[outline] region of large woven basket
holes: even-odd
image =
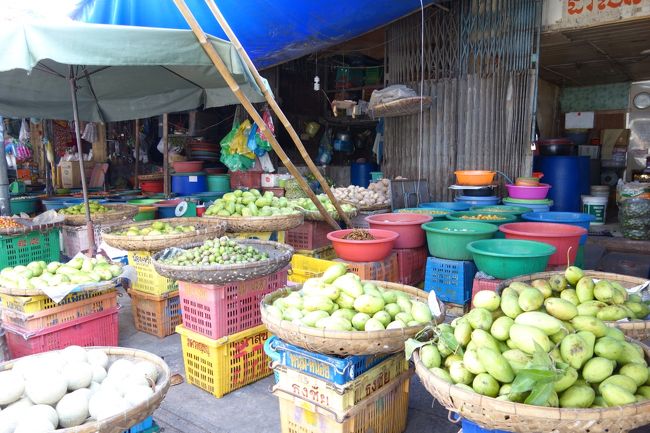
[[[404,98],[379,104],[370,109],[370,114],[373,118],[386,117],[395,117],[409,115],[419,113],[420,109],[427,110],[432,104],[432,97],[426,96],[417,96]]]
[[[137,206],[125,204],[104,204],[103,206],[109,209],[107,212],[91,214],[91,218],[94,223],[109,223],[121,220],[132,220],[139,210]],[[82,226],[87,224],[85,213],[73,215],[64,215],[66,225],[78,226]]]
[[[444,407],[475,423],[488,430],[505,430],[518,433],[623,433],[650,423],[650,400],[639,403],[617,407],[594,409],[569,409],[549,407],[543,407],[503,401],[460,388],[445,381],[428,370],[421,360],[418,348],[413,355],[416,372],[424,386]],[[646,359],[650,358],[650,348],[636,341],[642,346],[646,354]]]
[[[285,296],[294,291],[300,290],[302,285],[278,290],[264,297],[261,302],[261,316],[270,333],[290,343],[313,352],[340,356],[386,354],[398,352],[404,350],[404,342],[408,339],[414,337],[424,326],[417,326],[379,331],[334,331],[296,325],[289,321],[279,319],[267,313],[265,305],[270,305],[277,299]],[[428,293],[414,287],[394,283],[379,281],[363,281],[373,283],[382,287],[407,293],[411,298],[427,303]],[[436,323],[443,323],[445,316],[444,305],[439,301],[442,316],[435,318]]]
[[[303,223],[304,219],[303,215],[299,213],[288,215],[261,216],[253,217],[233,217],[211,216],[204,216],[203,218],[214,220],[222,221],[226,223],[226,231],[230,233],[251,232],[268,232],[289,230],[299,226]]]
[[[100,421],[90,422],[80,426],[56,430],[57,433],[121,433],[146,419],[158,408],[169,390],[171,374],[169,367],[160,357],[142,350],[117,347],[93,347],[87,349],[97,349],[105,351],[111,362],[117,359],[127,359],[135,361],[148,361],[156,365],[159,373],[159,377],[152,396],[144,402],[118,415]],[[8,361],[0,365],[0,371],[11,370],[15,361]]]
[[[345,201],[341,201],[341,203],[345,203],[355,207],[357,211],[361,211],[365,212],[381,210],[386,210],[386,212],[390,212],[390,203],[386,204],[378,204],[370,206],[362,206],[359,204],[351,201],[343,200]]]
[[[287,266],[290,261],[294,251],[291,246],[277,242],[252,239],[237,240],[237,243],[253,247],[259,251],[269,253],[269,259],[252,263],[224,265],[188,266],[169,265],[160,261],[164,258],[168,258],[180,252],[177,248],[168,248],[153,255],[152,260],[155,270],[161,275],[179,281],[203,284],[225,284],[236,281],[245,281],[274,273]],[[185,249],[201,246],[203,242],[179,247]]]
[[[154,252],[182,244],[187,244],[200,242],[204,240],[220,237],[224,234],[226,225],[223,221],[213,220],[202,218],[170,218],[155,221],[160,222],[167,223],[174,227],[181,225],[188,226],[194,226],[196,230],[191,232],[151,236],[129,236],[113,234],[116,232],[124,231],[131,227],[143,228],[151,226],[154,221],[145,221],[137,223],[127,223],[123,225],[106,228],[102,228],[102,240],[112,247],[128,251],[147,251]]]
[[[321,213],[318,210],[314,211],[310,211],[304,210],[301,208],[299,208],[303,214],[305,220],[316,221],[325,221],[325,219]],[[346,213],[348,218],[352,218],[357,215],[359,210],[356,207],[354,210]],[[330,213],[333,219],[334,219],[339,221],[343,219],[337,214],[339,213],[335,211]]]
[[[44,224],[34,224],[31,219],[21,218],[14,218],[15,221],[21,225],[20,227],[0,228],[0,235],[12,236],[17,235],[29,233],[35,231],[39,231],[43,232],[61,226],[64,222],[64,218],[60,217],[57,221]]]
[[[633,320],[629,321],[605,322],[608,326],[616,327],[621,330],[627,337],[644,341],[650,338],[650,320]],[[617,274],[588,270],[584,272],[586,276],[596,279],[602,279],[619,282],[623,287],[628,288],[636,286],[644,283],[648,280],[642,278]],[[547,279],[561,272],[542,272],[528,275],[516,277],[505,281],[498,286],[497,290],[501,290],[516,281],[523,282],[529,282],[538,279]]]
[[[85,283],[77,286],[74,292],[71,293],[99,291],[108,290],[117,287],[121,281],[120,277],[107,281],[103,281],[96,283]],[[47,295],[44,291],[38,288],[9,288],[0,286],[0,293],[13,296],[38,296]]]

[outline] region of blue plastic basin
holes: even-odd
[[[418,206],[421,208],[432,208],[447,209],[457,211],[465,211],[470,209],[471,205],[467,203],[457,202],[431,202],[427,203],[422,203]]]
[[[570,212],[556,212],[551,211],[547,212],[530,212],[522,215],[522,219],[526,221],[568,224],[584,228],[588,231],[591,221],[595,220],[595,216],[586,213]],[[580,245],[584,245],[587,239],[587,233],[580,238]]]

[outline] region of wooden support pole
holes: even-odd
[[[162,122],[163,154],[163,166],[164,188],[164,192],[165,198],[169,198],[170,194],[169,170],[168,143],[168,113],[164,113]]]
[[[316,206],[321,214],[330,225],[337,230],[341,228],[339,225],[325,209],[314,193],[309,187],[305,180],[283,150],[275,137],[267,127],[262,118],[242,91],[218,53],[211,43],[187,6],[184,0],[174,0],[175,4],[191,28],[204,50],[237,98],[257,125],[260,131],[269,141],[273,149],[291,174],[296,180],[301,188],[308,196]]]
[[[135,148],[135,156],[134,179],[134,189],[139,189],[139,178],[138,180],[139,173],[139,169],[140,161],[139,163],[140,153],[140,119],[135,119],[135,125],[134,129],[135,137],[134,136],[135,142],[134,146]]]
[[[213,0],[204,0],[223,30],[250,70],[258,86],[264,95],[267,102],[282,124],[285,128],[311,172],[315,177],[341,217],[350,228],[351,222],[346,213],[342,210],[338,201],[332,192],[328,184],[316,166],[306,150],[299,136],[277,103],[274,97],[268,90],[260,74],[225,18]]]

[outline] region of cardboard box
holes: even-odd
[[[81,188],[81,182],[79,161],[61,161],[59,164],[61,188]],[[86,172],[86,178],[88,178],[89,173],[91,173],[94,165],[93,161],[84,161],[84,165]]]

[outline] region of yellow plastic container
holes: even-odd
[[[294,254],[291,261],[292,272],[289,278],[290,281],[298,283],[302,283],[309,278],[322,276],[326,269],[333,265],[337,264],[337,262],[330,260],[325,260],[311,257],[299,254]]]
[[[175,331],[181,335],[183,356],[187,381],[219,398],[228,393],[270,375],[272,371],[269,366],[270,359],[266,355],[263,348],[265,340],[270,336],[264,324],[250,329],[215,340],[189,330],[180,324]]]
[[[160,275],[156,272],[151,259],[152,253],[145,251],[128,251],[128,259],[129,265],[133,266],[137,273],[137,281],[132,285],[132,289],[152,295],[160,296],[164,294],[178,290],[178,285],[176,281]]]
[[[33,296],[14,296],[0,293],[0,300],[3,308],[26,314],[36,313],[41,311],[58,307],[71,303],[86,300],[106,294],[114,290],[113,288],[101,291],[87,291],[70,294],[63,298],[60,303],[55,303],[52,299],[45,295]]]
[[[326,260],[333,260],[337,258],[336,253],[331,245],[312,250],[296,250],[295,254],[297,254],[319,259]]]

